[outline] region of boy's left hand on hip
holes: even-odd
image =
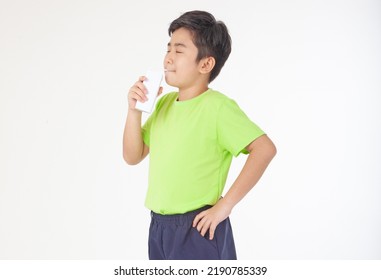
[[[224,204],[222,198],[212,207],[198,214],[193,221],[192,226],[197,228],[197,229],[203,237],[209,229],[209,239],[212,240],[214,236],[214,233],[219,223],[226,219],[231,213],[231,208]]]

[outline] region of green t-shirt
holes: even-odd
[[[178,96],[177,92],[168,93],[158,100],[155,110],[142,127],[143,140],[150,150],[148,189],[145,203],[146,207],[156,213],[165,214],[180,214],[197,209],[206,205],[214,205],[222,194],[233,155],[238,156],[241,152],[247,154],[245,147],[264,133],[260,128],[249,119],[233,100],[218,92],[210,89],[196,97],[185,101],[177,101]]]

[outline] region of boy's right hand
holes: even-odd
[[[139,101],[144,103],[144,102],[148,100],[147,95],[146,97],[147,91],[147,90],[143,82],[146,78],[145,76],[141,76],[137,82],[131,87],[128,93],[128,99],[129,109],[132,110],[141,112],[140,111],[136,109],[136,102]],[[162,92],[163,88],[161,86],[158,93],[159,96]]]

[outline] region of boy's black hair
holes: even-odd
[[[231,39],[226,26],[222,21],[217,21],[212,14],[204,11],[195,11],[190,11],[183,14],[171,23],[168,30],[169,36],[171,36],[173,32],[180,28],[185,28],[191,32],[193,36],[193,42],[198,50],[197,62],[206,57],[212,56],[216,62],[214,67],[211,72],[209,79],[209,83],[217,77],[230,54],[231,50]]]

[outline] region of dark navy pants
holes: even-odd
[[[232,230],[229,218],[221,222],[216,228],[213,240],[209,240],[209,230],[203,238],[197,229],[192,227],[192,222],[197,214],[211,207],[207,206],[184,214],[168,215],[162,215],[151,212],[151,222],[149,232],[149,260],[237,260]]]

